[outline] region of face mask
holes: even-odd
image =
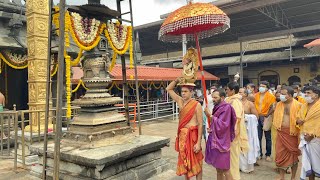
[[[299,93],[294,93],[293,97],[296,98],[298,94]]]
[[[305,98],[306,102],[309,103],[309,104],[314,102],[315,101],[311,98],[313,97],[308,96],[306,97]]]
[[[241,94],[239,97],[239,98],[241,101],[243,97],[242,96]]]
[[[276,98],[276,101],[279,102],[280,102],[280,98]]]
[[[280,95],[280,99],[282,102],[286,102],[287,100],[285,96],[286,95]]]
[[[266,88],[264,87],[259,87],[259,92],[262,93],[266,92]]]
[[[247,90],[248,94],[251,94],[253,92],[249,89]]]

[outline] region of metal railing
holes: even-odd
[[[55,132],[55,109],[50,109],[49,122],[52,122],[52,127],[54,128],[48,130],[48,132],[44,132],[44,128],[41,129],[45,113],[45,110],[24,110],[16,111],[14,107],[14,110],[10,111],[6,111],[0,112],[0,158],[10,158],[14,159],[14,171],[18,170],[17,169],[18,155],[18,144],[21,145],[21,160],[23,167],[26,165],[26,151],[25,147],[31,145],[36,142],[41,142],[45,133],[53,137]],[[66,129],[69,129],[70,120],[63,116],[63,122]],[[72,117],[77,116],[79,107],[72,107]],[[28,131],[24,130],[27,125],[29,126]],[[14,143],[14,149],[13,153],[11,148]],[[64,107],[63,109],[65,112],[66,110]]]
[[[146,101],[144,102],[140,102],[140,117],[142,122],[160,119],[165,118],[172,116],[172,120],[176,119],[178,114],[177,105],[174,101]],[[131,113],[135,110],[133,106],[129,106],[129,119],[137,119],[133,116],[138,112],[135,113]],[[124,112],[124,106],[119,106],[121,107],[117,107],[119,112]]]
[[[44,134],[47,133],[47,135],[53,137],[55,133],[55,109],[50,109],[49,118],[49,122],[53,124],[51,129],[49,128],[47,132],[40,125],[42,125],[45,114],[45,110],[24,110],[16,111],[16,110],[0,112],[0,158],[10,158],[14,159],[14,171],[18,170],[17,169],[18,155],[21,159],[22,165],[24,168],[26,164],[26,150],[25,148],[33,144],[42,142]],[[177,104],[173,101],[150,101],[146,102],[140,102],[140,113],[141,121],[148,121],[161,119],[171,117],[174,121],[178,116],[178,109]],[[129,106],[129,117],[132,127],[136,127],[135,121],[136,119],[137,110],[136,106]],[[64,127],[68,130],[69,126],[71,120],[68,119],[63,116]],[[78,116],[79,107],[72,107],[72,117]],[[111,109],[118,110],[119,113],[123,113],[125,110],[124,106],[123,106],[109,108]],[[25,130],[26,126],[28,126],[28,131]],[[19,149],[20,154],[18,154],[18,149]]]
[[[15,111],[8,111],[0,112],[0,153],[2,158],[12,158],[17,159],[17,144],[16,140],[18,136],[17,132],[18,132],[17,126],[18,116],[18,112],[14,110]],[[12,155],[11,150],[12,142],[14,142],[14,152]],[[14,161],[14,168],[16,171],[17,167],[17,161]],[[12,138],[11,134],[12,130],[14,133],[14,137]]]

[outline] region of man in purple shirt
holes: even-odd
[[[211,121],[210,125],[210,129],[208,129],[209,134],[206,146],[205,158],[205,162],[211,165],[216,168],[217,172],[217,180],[223,180],[225,176],[226,180],[233,180],[229,170],[230,168],[230,147],[231,143],[235,137],[235,125],[237,120],[235,112],[231,105],[223,101],[227,93],[222,89],[218,89],[212,93],[213,103],[214,101],[214,107],[211,116],[207,108],[205,110],[205,114],[210,117]]]

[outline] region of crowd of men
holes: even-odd
[[[254,84],[249,84],[245,87],[239,87],[238,82],[230,82],[225,89],[219,88],[212,86],[207,94],[208,104],[204,103],[203,107],[193,97],[194,87],[189,85],[181,85],[181,96],[175,93],[174,88],[180,82],[180,78],[178,78],[169,84],[166,90],[179,107],[179,123],[175,149],[178,153],[177,175],[185,175],[186,180],[194,176],[198,179],[202,179],[202,162],[204,158],[206,163],[217,169],[217,180],[241,180],[240,171],[247,173],[254,171],[254,166],[258,160],[264,158],[268,161],[273,161],[279,173],[278,179],[282,180],[285,179],[285,173],[291,170],[291,180],[296,179],[297,170],[299,161],[299,156],[301,156],[302,165],[300,175],[300,179],[305,179],[308,177],[312,180],[320,176],[320,88],[316,86],[307,86],[302,88],[298,83],[292,86],[279,86],[275,89],[270,89],[268,81],[261,81],[257,89]],[[201,138],[203,134],[206,140],[205,155],[202,154],[201,147]],[[266,143],[265,147],[266,151],[262,150],[262,138],[264,135]]]

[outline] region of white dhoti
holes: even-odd
[[[300,136],[301,140],[299,146],[300,149],[302,154],[302,163],[300,179],[303,180],[304,180],[313,173],[314,173],[316,177],[320,177],[320,138],[313,138],[309,143],[305,141],[304,136],[305,135],[302,135]]]
[[[248,173],[253,171],[254,169],[254,162],[255,164],[257,159],[260,155],[260,147],[259,143],[257,125],[258,127],[258,120],[256,116],[252,114],[245,114],[246,124],[248,137],[249,143],[249,149],[248,153],[244,154],[241,153],[240,156],[240,170],[243,172]]]

